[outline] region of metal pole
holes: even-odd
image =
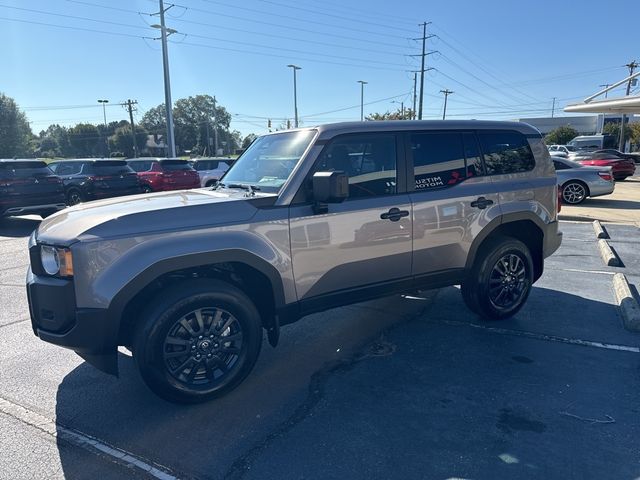
[[[414,72],[414,78],[413,99],[413,111],[412,113],[414,121],[416,118],[416,111],[417,91],[417,72]]]
[[[165,25],[165,12],[163,0],[159,0],[160,11],[162,50],[164,76],[165,98],[165,103],[167,123],[167,134],[168,156],[175,157],[176,153],[173,116],[172,111],[172,106],[169,69],[167,39],[167,29]]]
[[[135,126],[133,116],[133,105],[137,103],[137,101],[133,101],[129,99],[126,103],[128,108],[130,119],[131,128],[132,134],[133,149],[134,153],[134,158],[138,158],[138,153],[137,142],[135,132]]]
[[[423,25],[422,50],[421,63],[420,91],[420,93],[418,119],[422,121],[423,104],[424,86],[425,60],[426,32],[426,28],[427,24],[426,21]]]
[[[107,155],[108,156],[110,155],[110,151],[108,142],[107,131],[106,110],[106,104],[110,101],[107,99],[97,99],[98,103],[102,104],[103,108],[103,115],[105,131],[105,143]]]
[[[360,80],[357,82],[361,84],[361,102],[360,117],[360,121],[362,121],[364,120],[363,111],[364,101],[363,103],[364,97],[364,85],[368,83],[368,82]]]
[[[455,93],[454,92],[447,89],[443,90],[441,90],[439,91],[445,95],[444,103],[443,116],[442,120],[443,119],[444,121],[446,118],[447,100],[449,95],[453,93]]]
[[[552,107],[551,118],[554,118],[555,106],[556,98],[558,97],[553,97],[553,103]]]
[[[218,142],[217,121],[217,116],[216,103],[216,99],[215,95],[213,100],[214,114],[214,150],[215,148],[214,156],[218,156]]]
[[[404,116],[405,118],[404,111],[404,102],[401,102],[401,115],[403,120],[405,119]]]
[[[626,115],[623,113],[621,117],[620,131],[619,138],[619,146],[618,150],[624,153],[625,145],[625,131]],[[633,76],[636,67],[640,66],[637,62],[633,61],[626,65],[629,69],[629,73],[630,77]],[[626,96],[630,96],[631,84],[632,78],[629,78],[627,84],[626,92]]]
[[[294,96],[294,124],[295,128],[299,127],[298,113],[297,102],[297,78],[296,71],[302,68],[296,65],[290,64],[289,63],[288,67],[293,69],[293,74]]]

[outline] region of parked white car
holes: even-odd
[[[234,159],[227,157],[206,157],[194,159],[191,162],[192,167],[197,171],[200,177],[200,182],[202,187],[210,187],[216,185],[219,180],[235,161]]]

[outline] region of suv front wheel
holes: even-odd
[[[533,264],[530,252],[527,246],[520,241],[509,237],[496,237],[488,241],[479,251],[474,264],[465,281],[461,286],[462,296],[467,306],[475,313],[488,320],[497,320],[509,318],[517,313],[527,300],[533,281]]]
[[[134,357],[144,381],[154,393],[169,401],[180,403],[197,403],[221,396],[233,389],[250,373],[258,357],[262,342],[262,328],[259,314],[253,302],[238,288],[226,282],[212,279],[194,279],[173,285],[149,303],[153,306],[144,313],[135,335],[133,349]]]

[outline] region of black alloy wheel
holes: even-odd
[[[67,196],[67,203],[69,206],[73,206],[83,202],[84,200],[83,196],[81,192],[81,191],[76,188],[73,188],[68,191]]]
[[[262,320],[252,300],[241,290],[232,284],[216,279],[191,279],[168,285],[149,301],[147,310],[143,312],[133,338],[133,354],[143,379],[152,391],[166,400],[178,403],[197,403],[221,396],[238,386],[251,371],[258,357],[262,342]]]
[[[467,279],[461,284],[461,293],[466,305],[470,310],[486,320],[499,320],[509,318],[516,314],[526,302],[534,280],[533,261],[528,246],[515,238],[498,236],[486,240],[477,252],[474,264],[467,274]]]

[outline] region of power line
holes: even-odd
[[[356,28],[339,26],[325,22],[309,20],[303,20],[298,17],[285,15],[252,8],[229,4],[215,0],[201,0],[205,2],[212,4],[254,13],[261,15],[274,16],[278,18],[291,20],[303,23],[308,23],[338,29],[345,29],[351,31],[373,35],[382,36],[386,38],[390,37],[392,38],[405,39],[406,37],[384,33],[376,31],[360,29]],[[180,5],[186,8],[190,8],[183,5]]]

